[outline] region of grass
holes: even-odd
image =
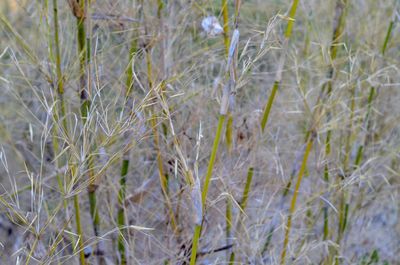
[[[120,264],[126,264],[126,257],[125,240],[124,235],[122,230],[126,225],[125,203],[126,195],[126,181],[127,175],[129,171],[130,157],[130,150],[127,150],[122,158],[120,178],[119,183],[120,187],[118,197],[118,204],[117,223],[120,229],[118,237],[118,249],[120,257]],[[130,114],[134,111],[131,106],[133,102],[134,79],[133,74],[134,64],[134,60],[138,50],[137,37],[134,33],[130,46],[129,53],[129,58],[128,65],[126,71],[126,81],[125,102],[124,106]],[[127,132],[125,136],[127,141],[131,141],[131,135]]]
[[[204,184],[203,189],[201,193],[201,206],[203,209],[202,213],[205,211],[207,195],[208,193],[210,182],[215,161],[221,136],[222,129],[225,121],[226,114],[220,114],[218,121],[218,124],[211,153]],[[200,224],[196,224],[192,241],[192,250],[191,254],[190,263],[192,265],[196,264],[197,254],[198,242],[200,238],[201,234],[203,220]]]
[[[218,0],[204,1],[125,0],[117,1],[22,1],[7,0],[0,3],[0,219],[0,264],[7,264],[244,264],[395,264],[399,259],[397,240],[399,236],[397,217],[399,195],[398,134],[399,70],[398,0],[375,1],[371,0],[335,1],[322,5],[315,0],[305,1]],[[217,29],[207,32],[202,26],[202,19],[214,15]]]

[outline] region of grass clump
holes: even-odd
[[[89,1],[23,1],[5,0],[0,3],[0,195],[0,264],[7,264],[221,264],[394,264],[400,259],[397,249],[399,234],[397,221],[399,176],[398,155],[399,84],[398,9],[397,1],[339,0],[321,5],[318,1],[264,1],[260,0],[176,1],[155,0]]]

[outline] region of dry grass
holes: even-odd
[[[75,1],[7,1],[0,2],[0,235],[0,264],[190,264],[242,264],[397,264],[400,259],[399,162],[399,55],[399,10],[395,0],[361,0],[347,1],[345,21],[339,23],[341,0],[322,2],[315,0],[299,1],[296,15],[288,14],[293,1],[261,0],[239,1],[161,1],[87,1],[83,12]],[[222,29],[219,35],[212,36],[202,30],[201,23],[206,16],[216,16]],[[236,24],[240,33],[236,55],[233,35]],[[78,30],[77,15],[84,15],[84,29]],[[58,5],[58,18],[54,20],[53,3]],[[291,27],[291,35],[287,35],[288,22]]]

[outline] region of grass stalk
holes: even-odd
[[[298,5],[299,1],[297,0],[293,0],[291,7],[289,11],[289,16],[286,29],[284,34],[284,38],[282,50],[278,64],[274,82],[271,91],[271,93],[264,108],[263,114],[260,123],[261,130],[263,133],[268,122],[269,116],[278,90],[282,79],[283,72],[283,68],[285,64],[287,51],[290,38],[291,37]],[[261,252],[264,253],[268,248],[272,238],[273,232],[275,229],[275,225],[273,224],[269,232],[265,243]],[[286,197],[286,188],[281,196]],[[290,187],[292,181],[288,181],[288,186]]]
[[[100,234],[100,218],[98,209],[97,205],[97,200],[96,191],[98,187],[98,183],[96,183],[96,177],[93,170],[94,166],[94,161],[95,157],[93,156],[88,156],[87,161],[88,159],[88,168],[89,166],[88,173],[90,181],[90,182],[87,188],[89,200],[89,212],[92,220],[92,224],[94,232],[94,234],[97,238]],[[101,254],[104,250],[100,249],[100,244],[97,244],[97,252],[99,253],[99,257],[100,261],[102,259]]]
[[[369,131],[370,123],[370,117],[372,108],[372,104],[375,94],[376,94],[376,90],[374,86],[371,86],[370,89],[368,97],[367,106],[367,110],[366,114],[364,118],[364,122],[365,128],[367,132]],[[362,161],[364,148],[366,146],[367,142],[367,136],[365,136],[364,139],[358,148],[354,164],[355,169],[359,168],[360,165]]]
[[[83,0],[81,4],[83,10],[86,15],[83,22],[83,28],[82,37],[84,37],[85,61],[85,87],[81,93],[81,109],[82,116],[83,126],[85,126],[87,119],[87,114],[91,106],[91,102],[89,96],[91,89],[91,82],[92,84],[91,75],[91,53],[92,55],[91,46],[92,46],[91,39],[92,32],[91,31],[92,26],[91,22],[89,9],[91,4],[91,0],[87,0],[85,4]],[[98,187],[98,183],[95,176],[94,171],[94,162],[95,156],[89,154],[86,158],[87,162],[89,181],[90,179],[87,189],[89,200],[89,210],[92,221],[93,230],[96,237],[98,237],[100,232],[100,218],[98,208],[97,197],[96,192]],[[97,247],[98,259],[100,264],[104,263],[103,250],[100,243],[95,246]],[[86,25],[89,28],[86,31]]]
[[[254,169],[255,168],[251,167],[248,169],[247,176],[245,186],[243,193],[242,198],[240,205],[243,211],[246,209],[248,200],[249,194],[251,187],[252,180],[254,173]]]
[[[227,57],[229,53],[230,40],[229,42],[229,20],[228,1],[226,0],[222,0],[221,3],[221,7],[223,18],[223,33],[224,41],[225,53]]]
[[[123,1],[114,7],[110,1],[66,0],[27,1],[6,0],[0,7],[0,26],[3,39],[0,54],[0,82],[4,88],[0,101],[0,183],[3,190],[0,201],[7,214],[0,215],[0,234],[11,240],[3,240],[5,253],[16,253],[0,258],[5,263],[32,263],[59,264],[69,259],[74,264],[106,264],[127,265],[136,262],[170,264],[196,264],[222,261],[227,264],[252,263],[290,263],[342,264],[349,260],[358,263],[396,262],[397,257],[380,250],[360,250],[349,242],[349,237],[358,227],[355,217],[376,228],[384,221],[369,213],[377,209],[390,219],[397,194],[394,186],[399,171],[396,119],[397,82],[395,42],[399,0],[392,0],[385,4],[369,1],[334,0],[331,4],[314,6],[315,2],[287,1],[285,10],[263,12],[268,5],[265,1],[245,2],[242,8],[240,0],[190,1],[153,0]],[[369,248],[373,242],[363,242],[375,231],[364,231],[355,238]],[[249,233],[260,235],[261,242],[252,242],[253,248],[245,246]],[[252,105],[262,93],[266,96],[256,111]],[[245,38],[239,39],[239,10],[245,16],[240,32]],[[260,142],[274,142],[274,148],[260,148]],[[319,21],[322,16],[330,16],[331,24]],[[278,186],[277,176],[288,177]],[[380,39],[372,38],[377,31]],[[9,3],[14,7],[8,14]],[[375,20],[365,17],[368,12]],[[112,242],[102,241],[111,236]],[[212,101],[221,102],[210,107]],[[204,121],[208,132],[204,135]]]
[[[226,199],[226,210],[225,214],[226,228],[226,245],[230,245],[231,244],[232,236],[232,205],[231,198],[229,197],[227,198]]]
[[[387,49],[387,46],[389,41],[392,34],[393,27],[396,19],[396,8],[394,8],[393,15],[388,27],[382,47],[381,52],[382,56],[384,56]],[[371,86],[370,89],[367,104],[368,108],[364,119],[365,128],[368,130],[370,122],[370,115],[372,107],[372,102],[376,93],[376,88],[373,86]],[[358,168],[362,160],[363,155],[364,147],[366,144],[366,138],[358,148],[356,157],[355,162],[355,168]]]
[[[288,245],[293,215],[296,208],[297,197],[306,166],[308,157],[316,134],[315,129],[312,127],[307,133],[307,139],[306,149],[305,149],[302,162],[297,178],[292,199],[290,205],[288,216],[287,224],[285,228],[283,248],[281,254],[281,265],[286,264],[287,245]],[[337,23],[333,23],[338,26],[335,27],[333,35],[333,41],[331,47],[331,62],[333,62],[337,55],[337,43],[343,32],[345,17],[345,8],[347,5],[347,1],[338,1],[336,8],[336,17],[335,19]],[[328,71],[328,81],[327,86],[323,85],[321,92],[324,92],[325,88],[327,88],[325,95],[322,93],[322,98],[318,98],[316,106],[318,106],[321,99],[325,101],[329,99],[332,92],[332,80],[334,72],[333,64]],[[325,152],[330,152],[330,144],[331,132],[328,130],[325,143]],[[312,116],[313,117],[312,126],[316,120],[317,116],[322,113],[322,107],[315,109]],[[326,166],[324,172],[324,178],[329,180],[328,169]],[[329,110],[328,113],[328,119],[330,119]],[[328,230],[323,233],[328,233]],[[323,230],[327,229],[325,226]],[[325,224],[328,223],[324,220]]]
[[[64,96],[64,83],[61,66],[61,56],[59,35],[58,16],[58,5],[57,0],[53,0],[53,19],[54,35],[55,55],[56,69],[57,83],[56,88],[57,86],[57,92],[59,103],[59,107],[58,114],[55,115],[57,121],[62,120],[62,124],[65,135],[68,137],[68,126],[67,122],[65,105]],[[55,131],[55,137],[53,137],[54,149],[55,155],[57,156],[59,152],[60,148],[57,135]],[[59,175],[57,174],[60,190],[65,191],[63,187],[63,181]],[[56,159],[56,164],[58,169],[60,166],[60,159]],[[68,201],[64,200],[64,208],[67,209],[67,202]]]
[[[217,129],[216,132],[212,148],[209,162],[201,195],[201,199],[203,211],[204,214],[206,207],[206,201],[210,182],[216,158],[218,148],[221,136],[221,134],[224,123],[227,114],[220,114],[219,116]],[[190,265],[195,265],[197,256],[198,242],[199,241],[202,228],[202,224],[196,224],[194,234],[192,241],[192,250],[191,254]]]
[[[75,217],[76,225],[76,231],[78,236],[79,256],[80,263],[81,265],[85,265],[86,264],[84,250],[82,232],[82,228],[80,214],[79,198],[78,195],[75,195],[74,198]]]
[[[337,51],[340,38],[342,36],[345,24],[345,20],[347,1],[342,1],[338,0],[336,5],[335,12],[336,10],[334,24],[335,26],[333,30],[332,41],[330,48],[330,66],[328,70],[327,97],[329,98],[332,93],[332,81],[334,73],[334,66],[333,64],[336,59],[337,55]],[[324,204],[323,209],[324,217],[323,239],[326,240],[329,234],[329,213],[328,206]],[[331,151],[331,140],[332,130],[333,129],[329,128],[326,134],[325,143],[325,159],[328,159]],[[329,165],[327,160],[324,167],[324,176],[323,178],[328,186],[330,181],[329,170]],[[328,109],[326,116],[328,125],[332,118],[332,112]],[[346,139],[350,141],[350,137]]]
[[[55,49],[56,76],[57,77],[56,88],[59,104],[58,109],[55,113],[54,117],[57,123],[62,118],[62,124],[64,132],[68,138],[68,127],[67,123],[65,106],[64,95],[64,82],[62,73],[61,62],[61,56],[59,36],[58,15],[58,5],[57,0],[53,0],[53,23],[54,31],[53,38]],[[54,131],[53,144],[55,156],[57,157],[59,153],[60,147],[57,134],[57,130],[55,127]],[[58,173],[57,176],[60,190],[64,192],[63,181]],[[58,169],[60,166],[60,160],[58,157],[55,162]],[[64,205],[66,209],[67,204],[65,200]]]
[[[229,37],[225,42],[226,53],[228,64],[230,60],[233,61],[231,68],[230,75],[230,83],[232,79],[236,85],[238,77],[237,69],[238,51],[238,44],[232,43],[230,42]],[[236,89],[234,86],[235,91],[230,95],[230,103],[228,115],[226,135],[226,140],[228,148],[228,152],[232,151],[232,146],[233,142],[232,138],[233,132],[233,115],[235,100]],[[231,230],[232,230],[233,221],[232,218],[232,207],[231,198],[227,198],[227,212],[226,214],[227,240],[226,244],[233,246],[232,241],[233,234]],[[241,5],[241,0],[235,0],[234,21],[234,34],[239,33],[239,17]],[[228,10],[227,3],[223,2],[224,24],[224,36],[227,36],[229,34],[227,25],[229,21],[225,18],[228,17]],[[234,247],[232,249],[229,260],[228,259],[229,264],[233,264],[235,259]],[[232,42],[239,41],[234,39],[234,35],[232,37]]]
[[[194,229],[194,234],[192,240],[192,249],[190,261],[190,265],[194,265],[196,264],[197,254],[198,245],[202,228],[202,225],[196,225]]]
[[[156,157],[159,176],[161,185],[161,189],[163,194],[166,201],[166,207],[169,215],[172,228],[175,233],[177,230],[177,226],[175,217],[169,197],[168,186],[168,180],[163,167],[163,162],[160,147],[159,135],[157,127],[158,123],[158,119],[156,113],[150,113],[151,119],[150,117],[151,126],[153,134],[153,139],[156,151]],[[153,95],[156,100],[156,96],[153,85],[152,69],[151,48],[149,47],[145,47],[146,59],[148,82],[149,88]]]
[[[70,1],[69,3],[75,17],[76,17],[77,29],[77,42],[79,62],[79,92],[81,104],[81,109],[80,107],[81,114],[82,126],[85,126],[87,119],[88,111],[90,107],[90,103],[88,97],[88,92],[86,86],[86,73],[87,57],[86,34],[85,29],[86,7],[85,1]],[[80,253],[81,259],[80,258],[81,265],[85,264],[83,249],[83,237],[81,225],[80,211],[79,206],[79,193],[74,196],[74,203],[77,229],[77,233],[80,239],[79,244],[81,251]],[[96,203],[95,193],[95,189],[90,189],[88,192],[90,204],[90,213],[96,213],[96,205],[92,205]],[[96,220],[95,216],[92,216],[92,220]]]
[[[123,154],[122,161],[121,170],[119,183],[120,187],[118,195],[118,203],[117,224],[119,228],[119,233],[117,241],[117,246],[120,257],[120,264],[125,265],[127,262],[124,234],[122,229],[125,225],[125,204],[124,204],[126,196],[126,180],[127,174],[129,170],[130,158],[130,151],[128,150]],[[129,54],[129,60],[126,72],[126,81],[125,102],[124,107],[130,112],[132,111],[131,106],[131,102],[133,86],[134,82],[133,75],[133,63],[134,57],[137,51],[137,38],[135,35],[132,40],[130,49]],[[130,135],[126,133],[125,138],[130,142]]]
[[[229,48],[230,44],[229,35],[229,21],[228,0],[221,0],[221,7],[223,19],[223,33],[225,53],[227,59],[229,55]],[[226,228],[226,244],[229,245],[232,237],[232,204],[230,198],[226,198],[226,210],[225,214]],[[233,143],[232,138],[233,115],[230,110],[227,115],[227,119],[225,135],[227,147],[229,153],[231,152]]]
[[[266,106],[265,106],[261,122],[261,128],[263,132],[268,121],[269,116],[276,94],[280,84],[280,81],[276,80],[275,80],[272,88],[271,93],[268,99]]]
[[[244,213],[246,209],[249,195],[251,188],[252,180],[254,173],[254,169],[253,167],[249,167],[247,172],[247,176],[245,186],[243,191],[242,198],[240,204],[241,211],[240,212],[238,220],[239,219],[240,220],[242,216],[242,213]],[[228,264],[234,264],[235,262],[235,253],[233,249],[230,255],[229,262]]]
[[[208,166],[204,184],[202,192],[202,201],[203,209],[205,209],[206,199],[208,192],[210,182],[215,162],[218,148],[221,136],[221,133],[226,116],[225,114],[220,114],[219,116],[217,129],[214,140],[213,144],[210,158]]]
[[[294,23],[294,20],[296,13],[299,0],[294,0],[290,9],[288,21],[286,29],[284,36],[285,37],[281,56],[276,74],[274,83],[272,88],[271,93],[266,105],[265,105],[261,121],[261,128],[263,132],[268,121],[270,113],[277,91],[279,88],[282,77],[282,73],[286,58],[286,51],[288,47],[288,43],[291,36]]]
[[[394,10],[392,16],[391,20],[389,23],[389,24],[385,37],[382,47],[381,52],[382,56],[383,54],[384,56],[387,49],[387,46],[389,42],[390,38],[392,34],[393,28],[396,20],[397,6],[398,1],[396,1],[393,10]]]
[[[340,244],[347,226],[348,220],[348,216],[350,209],[350,201],[349,197],[350,195],[343,192],[340,197],[339,206],[340,211],[339,215],[338,234],[337,241],[336,239],[337,244]],[[367,102],[367,110],[365,114],[364,120],[364,124],[366,132],[370,131],[369,130],[370,124],[370,118],[372,107],[373,100],[376,93],[376,88],[373,86],[371,86],[369,92]],[[355,170],[359,168],[361,164],[363,157],[364,150],[367,143],[367,132],[359,146],[358,146],[355,159],[353,168]],[[388,43],[392,34],[393,27],[395,20],[395,15],[396,11],[395,10],[388,27],[381,50],[381,55],[384,56],[387,48]],[[335,264],[339,264],[340,260],[337,258],[335,258]],[[338,250],[336,248],[332,255],[336,254]]]
[[[280,263],[281,265],[286,264],[286,259],[287,247],[289,240],[290,232],[292,224],[292,219],[296,206],[297,198],[301,183],[303,177],[307,166],[308,157],[312,148],[315,135],[311,133],[307,142],[306,148],[304,152],[303,158],[300,169],[297,176],[297,180],[295,185],[294,192],[290,205],[290,206],[287,223],[284,229],[284,231],[285,229],[283,246],[281,254],[281,259]]]
[[[63,121],[63,125],[65,133],[68,135],[68,130],[67,121],[65,117],[66,114],[64,96],[64,83],[61,66],[61,56],[59,36],[58,15],[58,7],[57,0],[53,0],[53,18],[54,34],[54,38],[56,57],[55,56],[56,61],[56,65],[57,85],[57,90],[60,104],[59,109],[60,107],[60,112],[59,116]]]
[[[125,240],[124,238],[122,229],[125,225],[125,216],[124,203],[126,195],[126,176],[128,172],[129,166],[129,153],[125,153],[123,158],[120,177],[120,189],[118,195],[118,203],[119,207],[117,215],[117,223],[120,230],[119,232],[117,245],[119,254],[120,254],[120,264],[122,265],[126,265],[127,263],[126,251],[125,246]]]
[[[222,0],[221,2],[221,6],[223,21],[223,29],[224,49],[226,58],[228,58],[229,52],[230,43],[229,34],[229,20],[228,1],[226,0]],[[232,137],[233,133],[232,135],[233,117],[231,111],[229,111],[227,117],[226,130],[225,134],[227,147],[229,152],[231,151],[233,142]],[[228,230],[229,230],[231,225],[227,224],[227,233],[229,233]],[[229,210],[227,205],[227,207],[227,213]]]
[[[229,106],[229,100],[233,84],[233,79],[234,77],[230,74],[228,82],[223,89],[223,93],[221,101],[220,110],[217,129],[214,139],[209,162],[205,178],[201,195],[201,200],[203,217],[206,209],[206,201],[212,174],[216,158],[218,148],[221,136],[224,123],[228,112]],[[239,33],[238,29],[235,29],[229,50],[227,70],[227,75],[234,71],[228,71],[235,67],[233,61],[234,59],[234,55],[237,50],[239,38]],[[201,235],[202,225],[203,221],[199,224],[196,224],[192,243],[192,249],[190,261],[190,265],[194,265],[196,263],[198,243]]]
[[[392,21],[390,21],[387,33],[385,39],[382,49],[382,53],[384,56],[387,46],[387,45],[389,41],[393,27],[394,23],[393,19]]]

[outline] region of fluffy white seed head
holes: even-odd
[[[215,36],[223,33],[223,28],[216,17],[214,16],[208,16],[203,19],[201,24],[204,31],[210,36]]]

